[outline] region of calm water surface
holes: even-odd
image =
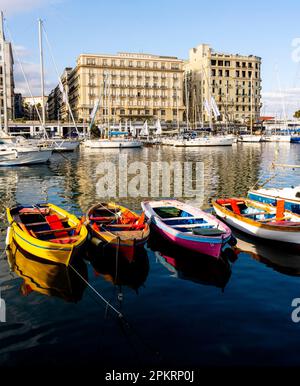
[[[91,248],[88,253],[92,262],[80,260],[75,269],[102,295],[124,314],[125,321],[119,319],[72,270],[55,270],[50,266],[32,263],[19,253],[8,258],[2,253],[0,263],[1,297],[6,301],[7,323],[0,323],[0,365],[9,366],[45,364],[64,365],[82,365],[119,368],[124,367],[175,367],[223,365],[300,365],[300,325],[291,321],[292,299],[300,296],[300,257],[267,244],[253,240],[239,234],[237,260],[233,263],[217,262],[210,259],[196,259],[185,252],[169,246],[153,234],[147,247],[131,265],[110,255],[102,256]],[[53,202],[78,215],[84,213],[88,207],[99,199],[96,194],[97,166],[100,161],[118,161],[119,152],[110,150],[93,152],[82,151],[64,157],[58,154],[54,156],[50,165],[43,166],[0,169],[0,201],[1,225],[0,244],[3,251],[6,230],[5,207],[16,203]],[[179,149],[155,147],[138,150],[125,150],[129,162],[134,160],[145,161],[203,161],[205,166],[205,188],[204,207],[209,208],[210,199],[220,196],[242,195],[260,178],[267,178],[272,172],[269,168],[271,161],[299,164],[300,146],[296,144],[242,144],[227,148]],[[300,172],[289,169],[278,170],[278,174],[269,185],[300,185]],[[140,198],[127,198],[121,201],[133,209],[140,210]],[[19,263],[16,272],[10,272],[9,264],[15,259]]]

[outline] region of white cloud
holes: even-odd
[[[31,9],[41,8],[45,6],[51,4],[49,5],[54,4],[58,2],[58,0],[1,0],[1,2],[0,6],[5,15],[8,15],[23,12],[33,10]]]
[[[262,115],[275,115],[278,117],[285,118],[285,114],[287,118],[292,118],[295,111],[300,109],[300,87],[295,87],[293,88],[289,88],[281,90],[275,90],[263,92],[262,95],[263,107],[261,111]]]
[[[39,64],[34,63],[30,62],[22,62],[22,66],[28,82],[31,92],[35,96],[41,95],[41,87],[40,68]],[[30,93],[28,89],[26,81],[22,72],[19,64],[16,64],[14,69],[15,89],[15,93],[22,93],[23,96],[29,96]],[[50,90],[54,88],[57,84],[54,82],[47,79],[47,70],[45,73],[45,91],[46,95],[49,94]]]

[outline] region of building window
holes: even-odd
[[[145,115],[149,115],[150,113],[150,111],[149,110],[145,110]]]
[[[87,58],[87,65],[95,65],[95,59],[91,58]]]
[[[216,65],[216,60],[211,60],[211,65],[214,66]]]
[[[252,76],[252,71],[248,71],[248,77],[251,78]]]
[[[177,116],[177,109],[173,109],[173,116]]]
[[[240,62],[236,62],[236,67],[240,67]]]
[[[223,72],[220,68],[218,72],[219,76],[223,76]]]
[[[119,111],[121,112],[119,113],[124,115],[125,114],[125,110],[123,109],[122,109]]]
[[[242,71],[242,77],[246,77],[246,71]]]
[[[211,74],[212,76],[216,76],[216,70],[214,69],[212,69]]]
[[[242,67],[245,68],[246,66],[246,62],[242,62]]]
[[[161,115],[164,116],[165,116],[165,110],[161,110]]]
[[[230,67],[230,61],[225,61],[225,66],[229,67],[228,66]]]
[[[218,66],[223,66],[223,61],[222,60],[218,60]]]
[[[229,70],[225,70],[225,77],[229,77]]]

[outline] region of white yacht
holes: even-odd
[[[39,147],[29,146],[17,146],[4,144],[0,146],[0,166],[21,166],[26,165],[39,164],[48,162],[52,154],[52,149]]]
[[[101,149],[112,148],[139,148],[143,145],[141,141],[136,139],[125,139],[112,138],[110,139],[93,139],[85,140],[84,142],[84,146],[88,148],[97,148]]]
[[[176,138],[163,138],[162,140],[162,144],[165,145],[177,147],[193,147],[220,146],[232,146],[232,145],[234,141],[234,136],[228,135],[221,135],[217,136],[207,136],[192,138],[186,138],[182,137]]]
[[[262,141],[262,136],[260,135],[250,134],[246,134],[244,135],[240,135],[238,138],[238,142],[249,143],[258,143]]]

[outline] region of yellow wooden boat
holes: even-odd
[[[88,235],[87,229],[83,223],[84,219],[79,220],[77,217],[69,213],[63,209],[50,203],[28,206],[19,205],[12,208],[7,208],[7,217],[9,224],[6,242],[8,248],[14,241],[20,249],[37,257],[61,264],[68,265],[73,257],[81,252]]]
[[[150,234],[150,229],[148,223],[146,223],[144,214],[140,215],[122,206],[112,202],[107,203],[100,203],[93,206],[88,210],[87,216],[88,226],[93,238],[103,241],[106,245],[116,249],[119,253],[123,255],[130,261],[134,260],[135,250],[145,244]]]

